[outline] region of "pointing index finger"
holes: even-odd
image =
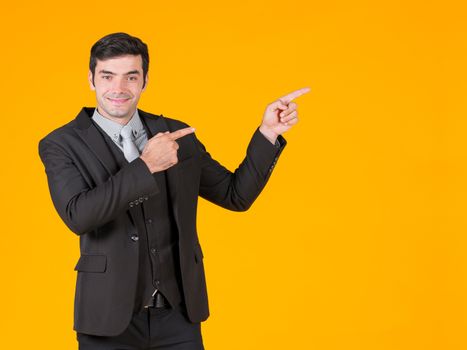
[[[180,129],[170,133],[167,135],[169,136],[171,140],[176,140],[182,137],[194,132],[195,130],[196,129],[192,127],[188,127],[186,128]]]
[[[304,94],[309,92],[311,89],[308,87],[303,88],[298,90],[296,90],[284,96],[279,98],[279,99],[282,103],[287,105],[288,104],[293,100],[298,97]]]

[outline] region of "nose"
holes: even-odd
[[[112,90],[116,92],[122,92],[126,90],[126,84],[127,82],[125,78],[117,77],[115,77],[112,82]]]

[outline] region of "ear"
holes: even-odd
[[[95,89],[95,87],[92,81],[92,74],[91,70],[89,70],[88,75],[88,80],[90,85],[90,89],[94,91]]]
[[[142,92],[146,90],[149,78],[149,73],[146,73],[145,83],[143,89],[142,87]]]

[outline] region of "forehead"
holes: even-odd
[[[142,72],[142,59],[141,55],[123,55],[125,56],[120,56],[102,60],[97,59],[96,64],[96,73],[99,73],[100,70],[104,70],[113,72],[118,74],[119,73],[123,74],[130,71],[138,70]]]

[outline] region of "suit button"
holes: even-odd
[[[148,224],[152,224],[152,219],[147,219],[146,222]]]
[[[131,240],[135,242],[139,240],[139,239],[138,235],[134,234],[130,237],[131,239]]]
[[[156,252],[157,252],[155,248],[151,248],[151,253],[156,254]]]

